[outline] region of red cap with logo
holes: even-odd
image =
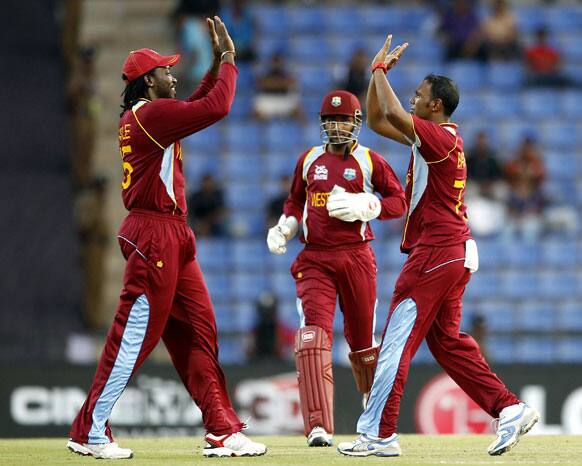
[[[361,114],[361,106],[357,97],[353,94],[344,90],[334,90],[326,95],[323,99],[320,112],[320,116],[331,115],[342,115],[353,116],[357,113]]]
[[[144,48],[135,51],[131,51],[124,63],[122,71],[124,81],[130,82],[154,69],[158,67],[174,66],[179,62],[181,57],[179,54],[167,56],[163,56],[151,49]]]

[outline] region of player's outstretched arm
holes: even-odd
[[[366,123],[372,130],[378,134],[406,145],[410,145],[410,143],[399,130],[394,127],[385,117],[379,105],[374,78],[372,74],[370,81],[366,98]]]
[[[415,140],[414,128],[411,115],[404,109],[389,83],[387,77],[387,73],[398,61],[404,51],[408,46],[407,42],[396,47],[389,53],[392,37],[392,35],[388,35],[384,45],[375,57],[374,63],[382,62],[385,67],[378,67],[374,66],[373,75],[378,104],[381,112],[389,123],[401,133],[404,137],[408,139],[408,144]]]

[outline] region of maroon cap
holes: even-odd
[[[179,54],[167,56],[163,56],[151,49],[144,48],[135,51],[131,51],[124,63],[122,71],[124,80],[130,82],[152,70],[158,67],[174,66],[179,62],[181,57]]]
[[[320,116],[331,115],[341,115],[354,116],[357,110],[361,115],[361,106],[357,97],[353,94],[344,90],[336,90],[327,94],[323,99],[320,112]]]

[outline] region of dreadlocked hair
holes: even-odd
[[[124,111],[130,110],[136,102],[143,98],[147,97],[147,93],[148,87],[145,81],[144,77],[152,74],[152,72],[148,72],[136,79],[128,83],[125,88],[121,95],[123,98],[122,111],[120,115],[121,116],[126,112]]]

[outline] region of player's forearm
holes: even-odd
[[[381,211],[378,220],[386,220],[398,218],[404,215],[407,209],[405,198],[403,192],[401,195],[397,195],[383,198],[381,200]]]
[[[380,110],[388,122],[396,129],[411,140],[414,140],[414,131],[409,113],[403,108],[398,98],[390,85],[386,76],[381,69],[376,69],[373,74],[373,78],[377,95],[377,99]]]
[[[374,79],[371,75],[366,98],[366,123],[371,129],[375,131],[376,126],[384,119],[384,117],[378,103],[378,98],[375,85]]]

